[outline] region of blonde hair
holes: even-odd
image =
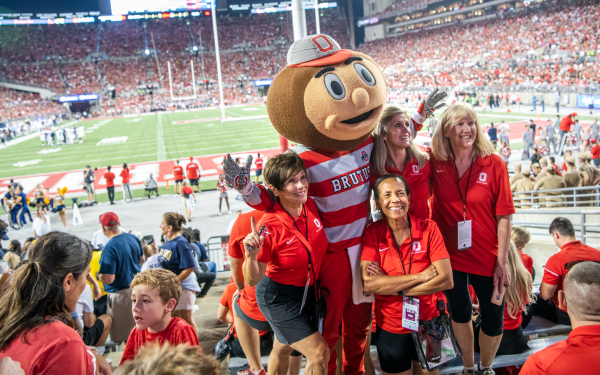
[[[21,261],[20,257],[16,254],[10,251],[7,251],[3,258],[3,261],[9,264],[11,269],[15,270],[17,266]]]
[[[164,305],[172,298],[176,300],[176,305],[179,301],[182,294],[182,289],[180,281],[172,271],[158,268],[152,268],[136,274],[129,287],[132,289],[136,286],[141,285],[147,285],[154,289],[158,289],[159,295]]]
[[[511,240],[515,245],[518,249],[524,247],[530,240],[530,234],[528,230],[526,228],[518,226],[513,226],[511,232]]]
[[[456,123],[466,116],[470,116],[473,120],[475,124],[477,132],[473,146],[473,156],[483,158],[489,156],[494,153],[494,147],[489,140],[485,137],[476,113],[472,105],[465,102],[458,102],[449,106],[442,114],[439,120],[439,124],[434,133],[432,140],[432,152],[434,157],[438,160],[443,161],[447,161],[451,155],[452,149],[450,141],[444,134],[447,128],[455,126]]]
[[[376,174],[384,176],[383,175],[387,174],[386,167],[387,164],[391,164],[390,156],[384,139],[388,128],[394,116],[399,114],[403,114],[410,118],[407,112],[397,105],[388,105],[384,108],[381,120],[373,131],[374,145],[374,149],[372,153],[372,158],[371,163]],[[413,141],[412,137],[409,137],[409,146],[406,150],[407,154],[407,160],[414,159],[417,163],[419,169],[423,168],[429,159],[429,154],[420,150],[418,146]]]
[[[505,299],[506,309],[512,319],[516,319],[521,310],[526,311],[526,305],[532,302],[535,298],[532,289],[532,277],[528,270],[526,269],[514,243],[511,241],[509,245],[508,254],[508,266],[511,273],[511,284],[506,289]]]
[[[157,343],[148,343],[141,347],[139,352],[134,359],[126,362],[115,371],[115,375],[216,375],[221,374],[220,364],[214,357],[203,355],[200,346],[190,346],[187,344],[172,345],[167,342],[162,346]]]

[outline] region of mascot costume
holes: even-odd
[[[320,34],[305,37],[294,42],[287,53],[287,65],[275,78],[268,92],[267,105],[269,119],[281,136],[300,145],[291,149],[304,160],[309,184],[309,196],[315,200],[328,238],[328,248],[320,270],[321,287],[329,291],[323,335],[329,346],[331,354],[328,367],[328,374],[336,374],[336,344],[342,334],[344,363],[342,371],[346,374],[364,374],[363,362],[372,311],[373,294],[363,292],[360,267],[361,238],[370,213],[370,157],[373,144],[371,133],[380,120],[386,101],[387,90],[382,70],[371,57],[357,52],[340,48],[339,44],[328,35]],[[248,206],[265,211],[272,207],[273,198],[265,187],[251,183],[250,177],[251,155],[243,168],[239,167],[229,155],[223,166],[228,182],[241,193]],[[414,137],[428,116],[436,109],[436,104],[447,94],[433,92],[411,117],[411,128]]]

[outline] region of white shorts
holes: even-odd
[[[179,310],[192,310],[194,305],[195,305],[196,296],[196,292],[195,292],[191,290],[183,290],[182,293],[180,300],[178,304],[175,309],[176,311]]]
[[[226,192],[223,193],[222,191],[220,194],[219,192],[219,198],[228,198],[228,193]]]

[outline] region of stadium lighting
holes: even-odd
[[[210,10],[209,12],[208,10],[204,12],[205,16],[210,16],[211,15]]]
[[[193,46],[192,50],[193,48],[193,51],[197,51],[198,49],[198,47],[197,46]]]
[[[149,49],[145,49],[145,54],[148,55],[150,54],[150,50]]]

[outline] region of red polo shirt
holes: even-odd
[[[432,218],[437,224],[443,236],[446,247],[450,255],[453,270],[491,277],[496,262],[498,253],[498,243],[496,215],[509,215],[515,212],[506,165],[498,155],[494,154],[484,158],[479,157],[474,160],[468,188],[466,207],[466,220],[472,220],[472,249],[458,251],[458,234],[457,223],[463,220],[463,203],[456,183],[457,179],[457,172],[453,160],[441,161],[432,158],[432,187],[433,202],[432,207]],[[464,198],[469,173],[468,169],[459,180],[460,190]]]
[[[258,170],[262,170],[263,168],[263,166],[264,162],[262,158],[257,158],[255,162],[256,168]]]
[[[431,171],[430,161],[428,161],[422,169],[419,169],[416,161],[411,159],[407,162],[403,171],[399,171],[398,169],[391,167],[386,167],[386,172],[389,174],[401,175],[406,181],[411,191],[411,200],[409,213],[420,219],[430,219],[430,211],[428,203],[428,196],[429,194],[428,183]],[[371,189],[374,189],[376,181],[382,176],[371,170],[370,181]]]
[[[263,211],[254,210],[252,211],[241,215],[236,219],[229,238],[229,243],[228,252],[230,257],[243,260],[240,262],[240,268],[245,258],[245,251],[243,243],[244,238],[251,232],[251,217],[254,217],[255,221],[258,223],[264,214]],[[261,321],[266,321],[266,318],[264,317],[257,304],[255,291],[255,287],[250,287],[244,280],[244,289],[240,293],[240,298],[238,302],[246,315],[253,319]]]
[[[600,145],[597,144],[591,149],[592,159],[596,159],[600,158]]]
[[[399,249],[402,259],[400,259],[394,240],[386,219],[380,220],[367,226],[363,235],[361,260],[365,261],[378,262],[383,271],[389,276],[404,275],[401,261],[407,273],[415,274],[423,271],[434,262],[443,259],[449,258],[442,236],[435,222],[428,219],[421,220],[411,215],[412,236],[413,242],[412,247],[410,236],[401,244]],[[398,334],[406,334],[412,332],[402,326],[403,297],[399,296],[375,294],[375,313],[377,325],[386,331]],[[418,296],[419,302],[419,319],[428,320],[439,315],[437,308],[437,299],[444,299],[443,293],[439,292],[434,294],[423,296]],[[412,250],[412,263],[410,253]]]
[[[519,251],[519,253],[521,260],[522,260],[525,267],[529,272],[531,274],[532,274],[533,266],[533,262],[532,257],[527,254],[526,254],[521,251]]]
[[[571,127],[574,123],[571,117],[567,116],[562,119],[559,126],[560,130],[566,131],[570,131],[571,129]]]
[[[515,318],[511,317],[508,311],[507,305],[505,303],[504,318],[504,322],[503,326],[504,330],[512,330],[518,328],[522,323],[522,309],[519,309],[517,314]],[[520,258],[523,262],[525,267],[529,272],[530,274],[532,273],[533,261],[530,255],[525,254],[521,251],[519,251]],[[523,298],[528,300],[528,295]]]
[[[259,230],[262,225],[266,226],[266,236],[262,247],[257,256],[258,261],[267,264],[266,275],[280,284],[304,287],[307,281],[307,277],[310,277],[310,286],[315,281],[313,276],[319,275],[321,264],[327,248],[328,243],[323,224],[320,219],[316,204],[312,198],[308,198],[307,202],[304,204],[306,217],[294,218],[290,217],[277,201],[272,208],[266,212],[257,225]],[[299,236],[305,239],[307,231],[313,267],[315,268],[308,274],[309,261],[307,249]]]
[[[115,174],[111,172],[106,172],[104,175],[104,176],[106,183],[106,187],[114,187],[114,182]]]
[[[590,246],[582,244],[581,241],[573,241],[563,245],[559,253],[552,255],[548,260],[546,264],[542,282],[549,285],[556,285],[558,286],[552,298],[556,306],[559,307],[558,296],[558,292],[563,289],[563,281],[568,272],[565,268],[565,264],[575,261],[600,261],[600,251]]]
[[[600,346],[600,325],[588,325],[579,327],[571,331],[566,340],[557,343],[541,351],[531,355],[529,357],[521,369],[520,375],[563,374],[578,374],[585,375],[598,374],[600,367],[600,356],[598,356],[598,349]]]
[[[129,183],[130,179],[130,173],[128,169],[123,169],[120,174],[120,175],[122,178],[122,183]]]
[[[199,177],[199,172],[198,174],[199,169],[198,164],[194,163],[196,162],[190,162],[186,167],[186,169],[188,176],[189,179],[198,179]]]
[[[237,289],[236,285],[232,283],[227,286],[226,287],[222,295],[220,300],[220,304],[228,308],[230,314],[232,318],[232,325],[234,329],[234,335],[236,338],[238,337],[237,332],[235,329],[235,316],[233,313],[233,307],[232,303],[233,295]],[[259,335],[262,336],[266,335],[269,331],[259,331]],[[261,320],[265,320],[264,318]]]
[[[174,180],[182,180],[184,179],[183,174],[183,167],[177,165],[173,167]]]

